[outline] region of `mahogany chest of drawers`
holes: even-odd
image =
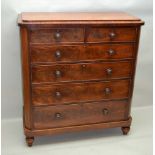
[[[121,127],[123,134],[127,134],[130,128],[131,122],[130,110],[133,91],[135,70],[140,32],[140,27],[145,23],[138,18],[129,15],[125,13],[23,13],[19,15],[18,22],[21,34],[22,61],[23,81],[23,93],[24,99],[23,114],[24,130],[28,146],[32,146],[33,141],[35,136],[58,134],[68,132],[106,128]]]

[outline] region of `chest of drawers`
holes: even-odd
[[[24,100],[23,113],[24,130],[28,146],[32,146],[35,136],[58,134],[68,132],[108,128],[121,127],[123,134],[127,134],[130,129],[131,121],[130,110],[133,91],[135,70],[140,32],[140,27],[145,23],[137,18],[124,13],[23,13],[19,15],[18,22],[21,34],[22,64],[23,80],[23,96]]]

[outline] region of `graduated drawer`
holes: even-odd
[[[47,65],[32,65],[32,83],[43,83],[58,82],[77,81],[99,80],[113,79],[124,78],[130,77],[132,73],[132,61],[124,61],[120,62],[112,62],[92,63],[85,63],[71,64],[67,64]]]
[[[30,30],[30,42],[33,43],[58,43],[63,42],[61,43],[74,42],[83,42],[84,40],[84,32],[83,28],[53,28],[51,29],[34,29]]]
[[[125,43],[123,44],[112,44],[92,45],[78,45],[66,46],[68,45],[61,46],[55,45],[51,46],[41,45],[35,45],[31,46],[31,62],[34,63],[41,63],[48,62],[52,63],[57,62],[70,62],[85,61],[104,60],[122,59],[129,58],[133,58],[134,56],[134,44],[131,44]]]
[[[96,123],[107,122],[111,122],[124,120],[128,119],[128,106],[126,101],[115,101],[111,102],[98,102],[94,103],[76,104],[67,105],[51,106],[39,107],[35,107],[33,113],[33,120],[34,124],[33,124],[35,129],[54,128],[71,126],[78,125],[83,125]]]
[[[113,27],[115,28],[88,28],[87,31],[87,42],[129,42],[136,41],[136,28],[117,28]]]
[[[119,99],[123,99],[128,98],[129,91],[130,87],[130,80],[119,80],[117,81],[95,82],[77,83],[75,83],[57,84],[49,85],[33,85],[32,90],[32,101],[33,105],[54,105],[68,103],[84,102],[93,101]]]

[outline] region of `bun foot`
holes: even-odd
[[[127,135],[130,130],[130,127],[122,127],[121,130],[122,128],[123,135]]]
[[[34,137],[26,137],[26,142],[29,147],[31,147],[32,146],[34,141]]]

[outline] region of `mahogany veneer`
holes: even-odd
[[[131,73],[132,75],[132,69],[131,71],[132,65],[132,61],[122,61],[120,62],[100,62],[96,63],[92,62],[86,63],[69,64],[65,64],[47,65],[32,65],[31,68],[32,76],[31,74],[32,83],[46,83],[61,82],[77,81],[100,80],[105,80],[112,79],[125,78],[130,77]],[[123,66],[123,68],[121,69],[117,69],[120,68]]]
[[[23,94],[24,100],[23,113],[24,129],[28,146],[32,146],[35,136],[58,134],[66,132],[80,131],[107,128],[121,127],[124,136],[129,132],[132,119],[130,115],[131,101],[133,92],[134,80],[138,47],[140,32],[140,27],[145,23],[138,18],[124,13],[49,13],[23,13],[19,15],[18,22],[21,34],[22,56],[23,80]]]

